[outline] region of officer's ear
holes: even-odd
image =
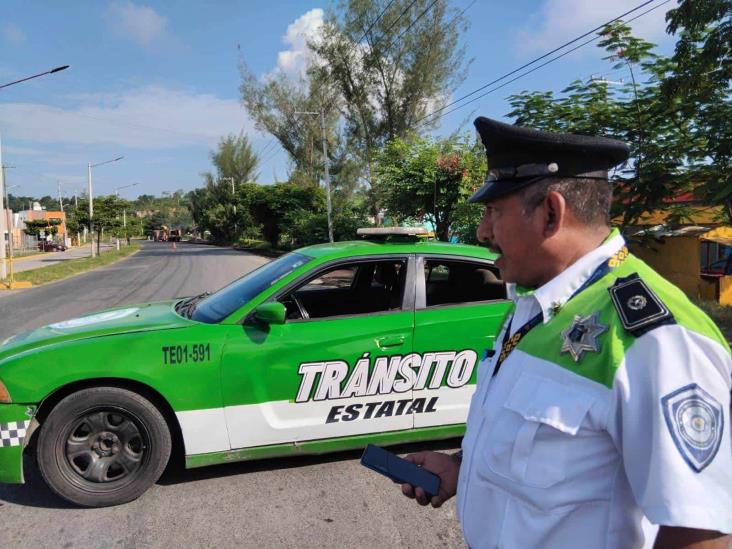
[[[544,202],[544,237],[547,238],[554,236],[558,231],[566,222],[566,218],[568,213],[566,201],[563,195],[556,191],[549,191]]]

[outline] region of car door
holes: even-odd
[[[413,423],[408,412],[412,401],[411,380],[414,285],[405,283],[414,272],[414,258],[404,255],[349,259],[318,267],[272,297],[286,305],[288,318],[284,324],[265,325],[247,321],[239,334],[229,338],[222,362],[225,412],[232,449],[409,429]]]
[[[413,351],[422,357],[423,368],[414,387],[414,399],[423,398],[435,409],[432,413],[414,415],[414,428],[462,423],[466,421],[470,399],[474,391],[478,364],[487,349],[493,348],[495,338],[512,303],[506,299],[505,285],[498,277],[498,271],[490,262],[455,256],[423,255],[416,258],[416,275],[415,331]]]

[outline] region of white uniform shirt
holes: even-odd
[[[730,393],[732,382],[732,361],[724,346],[679,324],[659,326],[638,337],[626,351],[611,388],[516,348],[492,376],[498,354],[479,363],[477,387],[472,399],[463,444],[463,455],[456,505],[466,541],[472,548],[588,547],[609,548],[641,547],[643,542],[640,524],[643,513],[655,524],[732,532],[732,445],[730,441]],[[579,260],[564,272],[529,295],[518,295],[512,286],[508,292],[517,304],[511,328],[512,334],[541,310],[546,325],[557,306],[562,306],[591,275],[595,268],[623,247],[624,241],[618,234]],[[684,445],[689,440],[702,446],[712,440],[717,446],[712,459],[697,472],[698,459],[708,459],[713,452]],[[699,422],[701,432],[678,432],[688,419]],[[702,405],[689,408],[689,396],[702,395]],[[664,410],[678,412],[682,422],[676,423]]]

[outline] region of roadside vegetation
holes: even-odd
[[[732,342],[732,306],[722,305],[714,301],[704,300],[694,300],[695,304],[701,308],[718,326],[728,341]]]
[[[141,248],[139,243],[134,242],[128,246],[122,246],[119,251],[115,250],[105,252],[93,258],[89,257],[69,260],[50,266],[22,272],[15,275],[15,281],[27,281],[34,285],[39,285],[59,280],[104,266],[111,264],[136,252]]]
[[[286,181],[262,181],[258,169],[270,156],[259,157],[244,134],[225,136],[211,156],[214,170],[203,175],[204,185],[188,194],[190,213],[198,230],[210,240],[222,243],[267,242],[271,249],[286,249],[328,240],[324,178],[326,161],[330,168],[335,240],[353,238],[357,226],[426,224],[438,239],[472,242],[481,209],[465,203],[473,190],[481,184],[486,169],[482,148],[466,124],[443,137],[433,137],[444,113],[460,108],[449,103],[468,68],[458,38],[469,22],[446,2],[417,1],[414,9],[421,17],[400,17],[414,1],[348,0],[334,5],[319,37],[309,39],[310,66],[296,81],[281,74],[263,80],[250,71],[246,58],[241,60],[241,98],[257,129],[270,135],[270,142],[286,151],[291,166]],[[596,44],[606,62],[604,75],[568,82],[560,93],[535,89],[510,95],[508,117],[519,124],[546,130],[601,135],[622,140],[632,145],[630,162],[612,174],[616,189],[614,216],[624,226],[635,225],[644,212],[669,208],[668,199],[691,192],[701,207],[721,205],[726,222],[732,223],[732,101],[729,84],[732,74],[732,10],[727,0],[682,0],[666,14],[668,30],[677,42],[671,56],[660,55],[655,45],[633,35],[629,22],[618,21],[598,31]],[[683,221],[690,213],[680,208],[671,212],[673,222]],[[325,134],[327,159],[321,146]]]
[[[329,166],[334,240],[353,239],[358,226],[423,225],[434,230],[436,239],[473,242],[481,207],[467,204],[466,199],[482,183],[486,169],[483,150],[467,121],[435,136],[444,116],[501,87],[504,83],[467,101],[452,101],[470,66],[459,40],[469,23],[462,10],[445,1],[414,0],[345,0],[332,5],[319,35],[308,37],[307,69],[295,79],[280,72],[264,79],[251,71],[247,58],[240,58],[241,100],[258,131],[268,134],[269,142],[256,152],[247,134],[222,136],[211,156],[212,170],[202,173],[202,186],[187,193],[178,191],[158,197],[143,195],[130,202],[111,197],[95,199],[94,228],[124,239],[173,227],[218,244],[285,250],[328,240],[325,166]],[[566,83],[562,91],[526,90],[509,96],[506,116],[515,123],[545,130],[600,135],[623,140],[631,145],[630,161],[612,174],[616,198],[613,215],[624,226],[634,226],[645,212],[661,209],[672,211],[671,223],[688,221],[690,208],[668,205],[672,198],[691,193],[699,208],[716,207],[725,222],[732,225],[732,32],[732,4],[727,0],[679,0],[666,14],[667,30],[676,42],[671,55],[661,55],[655,45],[632,34],[631,19],[608,24],[593,38],[607,65],[598,74]],[[67,204],[69,234],[75,235],[90,227],[83,196],[76,207]],[[281,148],[289,161],[286,177],[262,175],[260,170]],[[10,197],[11,206],[28,202],[27,197]],[[40,199],[50,209],[56,206],[51,196]],[[556,89],[562,84],[549,78],[546,87]]]

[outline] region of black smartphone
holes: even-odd
[[[399,483],[407,483],[423,489],[427,495],[431,497],[438,494],[440,484],[440,480],[438,476],[380,447],[370,444],[366,448],[361,458],[361,464]]]

